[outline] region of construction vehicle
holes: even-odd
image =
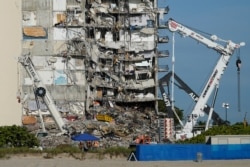
[[[180,89],[184,91],[192,98],[194,102],[197,102],[199,98],[198,94],[193,91],[177,74],[170,71],[158,81],[160,90],[166,107],[167,114],[170,118],[171,117],[173,116],[172,112],[173,113],[171,105],[170,94],[170,80],[173,75],[174,75],[174,79],[179,83],[173,83]],[[214,111],[212,114],[212,119],[214,122],[214,124],[219,125],[225,124],[225,121],[221,119],[219,115]],[[207,103],[204,107],[204,112],[208,115],[209,115],[210,107]],[[167,87],[168,93],[166,93],[164,88],[165,84]],[[173,80],[172,82],[174,82]]]
[[[111,116],[104,114],[98,114],[97,113],[96,118],[98,121],[111,122],[113,121],[113,118]]]
[[[177,22],[172,19],[168,19],[168,29],[172,32],[177,32],[181,35],[185,37],[189,37],[197,41],[214,50],[220,54],[220,57],[211,74],[206,84],[193,109],[191,113],[188,117],[188,119],[183,128],[180,132],[176,132],[176,139],[191,138],[195,136],[193,129],[197,122],[199,118],[204,116],[204,109],[209,99],[213,92],[215,92],[214,101],[215,101],[219,86],[219,82],[227,67],[230,59],[232,56],[235,50],[240,48],[240,47],[245,45],[244,41],[239,44],[234,43],[230,40],[224,40],[219,38],[215,35],[211,35],[210,39],[200,34],[181,24]],[[213,111],[213,107],[210,107],[209,115],[207,120],[207,124],[210,122]],[[225,43],[225,46],[222,46],[221,43]]]
[[[134,143],[137,144],[150,144],[151,142],[151,137],[147,135],[139,135],[134,139]]]
[[[31,78],[33,82],[34,91],[37,104],[38,106],[38,97],[42,98],[42,99],[46,105],[49,110],[49,111],[57,125],[60,131],[60,134],[64,134],[67,133],[67,127],[59,112],[56,107],[52,98],[49,92],[49,90],[48,92],[44,83],[43,85],[43,83],[35,68],[33,63],[29,55],[28,54],[20,57],[19,56],[18,62],[22,64]],[[38,107],[39,113],[40,120],[41,118],[42,130],[43,128],[42,133],[45,133],[45,129],[44,126],[40,109],[39,105]]]

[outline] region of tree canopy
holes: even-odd
[[[0,129],[0,147],[29,147],[38,146],[39,143],[37,138],[36,138],[34,134],[29,133],[25,127],[23,127],[14,125],[12,126],[1,126]]]

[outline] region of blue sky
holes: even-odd
[[[219,114],[221,118],[225,120],[225,108],[222,107],[222,103],[225,102],[229,103],[230,107],[227,111],[227,118],[231,123],[242,122],[247,111],[247,119],[250,124],[250,59],[250,22],[249,18],[250,14],[250,0],[242,0],[238,1],[234,0],[159,0],[159,6],[169,6],[170,10],[168,14],[164,16],[167,21],[170,17],[182,24],[202,31],[211,34],[217,35],[220,39],[231,40],[236,43],[244,42],[247,44],[240,49],[240,58],[242,62],[240,73],[240,113],[238,109],[238,78],[236,65],[235,63],[239,54],[235,53],[232,57],[226,70],[220,81],[219,90],[215,104],[215,111]],[[202,44],[199,44],[194,40],[189,37],[183,38],[175,32],[175,71],[196,93],[200,94],[212,71],[220,55],[213,50],[208,48]],[[174,92],[175,106],[176,106],[184,110],[184,115],[187,115],[191,113],[194,106],[192,99],[187,94],[175,87]],[[170,41],[168,44],[159,46],[159,48],[168,49],[172,57],[172,33],[167,30],[160,32],[169,35]],[[171,56],[164,63],[160,62],[160,64],[168,64],[171,69]],[[206,117],[205,117],[199,120],[206,120]],[[211,105],[211,98],[208,104]],[[165,74],[163,72],[160,76]]]

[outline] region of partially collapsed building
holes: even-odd
[[[167,28],[160,20],[168,11],[168,7],[157,8],[158,0],[125,0],[22,0],[22,30],[23,34],[22,45],[22,53],[21,57],[29,57],[40,80],[46,88],[46,93],[49,93],[53,104],[65,123],[66,124],[72,124],[77,121],[83,123],[94,121],[103,121],[115,125],[123,125],[129,123],[123,119],[127,118],[134,123],[140,123],[139,113],[143,114],[144,119],[148,120],[149,125],[144,132],[153,127],[157,128],[158,124],[155,120],[158,110],[157,100],[159,100],[157,83],[158,79],[158,72],[167,71],[167,65],[160,66],[158,62],[164,58],[168,57],[168,50],[159,50],[158,44],[163,44],[168,42],[168,37],[159,35],[158,30]],[[36,86],[28,71],[24,67],[26,63],[19,63],[19,99],[22,106],[23,117],[22,120],[23,124],[33,130],[38,130],[41,126],[41,120],[44,122],[46,130],[57,131],[58,127],[53,125],[57,117],[51,116],[50,108],[44,102],[43,96],[36,96]],[[42,119],[39,119],[39,109],[42,114]],[[83,130],[78,123],[78,130]],[[137,127],[143,128],[144,124]],[[120,127],[119,131],[125,129]],[[118,130],[114,132],[119,135]],[[83,127],[90,126],[90,123]]]

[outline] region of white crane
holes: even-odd
[[[37,96],[43,98],[44,101],[47,106],[57,125],[62,134],[67,132],[66,129],[66,125],[64,122],[64,121],[56,107],[52,98],[50,94],[47,90],[45,85],[43,83],[35,68],[29,55],[25,55],[18,58],[19,63],[21,63],[28,73],[32,80],[34,85],[34,91],[36,98]],[[39,115],[41,119],[41,121],[43,121],[42,118],[40,111],[40,107],[39,109]],[[40,122],[42,123],[43,132],[45,129],[43,123],[44,122]]]
[[[211,35],[211,39],[207,38],[196,32],[175,21],[171,18],[168,22],[168,27],[171,32],[177,32],[182,35],[186,37],[190,37],[199,42],[216,51],[221,55],[208,80],[195,106],[194,106],[193,110],[188,119],[182,130],[179,134],[175,134],[177,139],[184,138],[190,138],[194,136],[193,132],[193,128],[197,122],[198,118],[204,116],[204,108],[214,89],[217,89],[222,75],[226,69],[228,65],[229,61],[235,50],[245,45],[244,41],[239,44],[234,43],[230,40],[224,40],[220,39],[215,35]],[[225,46],[223,46],[219,43],[215,42],[216,41],[225,42]],[[210,115],[214,112],[213,111],[213,107],[209,114]],[[209,122],[211,118],[211,116],[210,116],[209,117],[207,121]]]

